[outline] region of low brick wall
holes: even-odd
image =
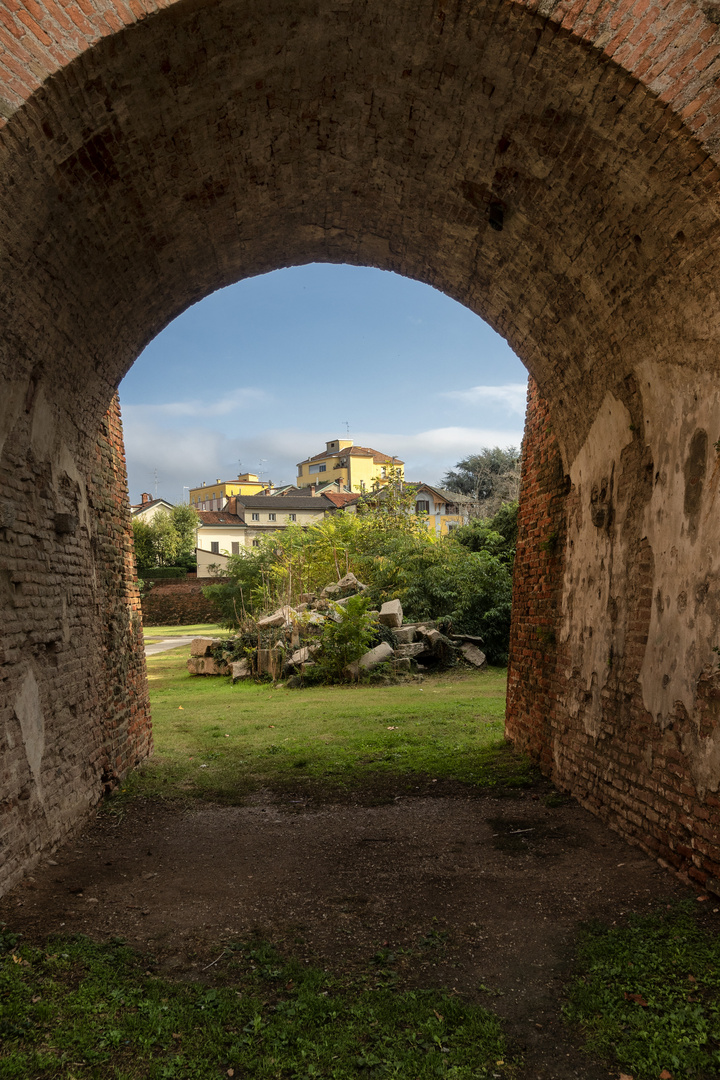
[[[212,579],[203,579],[201,583],[193,576],[188,576],[187,580],[167,579],[155,582],[152,589],[142,598],[142,613],[144,626],[188,625],[200,623],[214,623],[220,619],[220,613],[215,605],[204,597],[202,591],[204,586],[215,583]]]

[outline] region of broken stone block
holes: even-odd
[[[476,668],[480,669],[487,666],[486,655],[475,645],[467,641],[461,646],[460,650],[465,659]]]
[[[297,618],[297,612],[292,607],[284,606],[273,613],[258,620],[257,624],[259,629],[284,626],[291,624],[293,620]]]
[[[397,599],[393,599],[383,604],[380,610],[379,617],[379,622],[392,628],[402,627],[403,611],[400,601]]]
[[[326,620],[324,615],[314,610],[308,617],[303,620],[303,625],[307,627],[322,627]]]
[[[190,657],[187,662],[187,667],[190,674],[199,675],[224,675],[229,673],[228,665],[223,661],[216,661],[212,656]]]
[[[394,671],[399,672],[412,672],[412,660],[408,657],[401,657],[390,662]]]
[[[427,642],[431,649],[439,642],[442,636],[438,630],[434,629],[425,629],[422,633],[423,638]]]
[[[203,637],[197,637],[191,641],[190,651],[192,657],[203,657],[209,655],[212,649],[216,648],[222,644],[222,640]]]
[[[414,642],[398,646],[395,651],[395,656],[399,658],[414,658],[420,655],[426,651],[426,645],[422,642]]]
[[[322,591],[321,596],[331,598],[343,595],[364,591],[367,587],[359,581],[353,573],[349,572],[337,582],[328,584]]]
[[[202,672],[206,675],[228,675],[230,670],[227,663],[222,660],[219,661],[210,656],[203,658],[204,671]]]
[[[249,660],[244,659],[242,660],[236,661],[231,664],[231,672],[233,685],[237,681],[251,677],[251,666]]]
[[[414,625],[409,625],[396,628],[394,632],[398,643],[403,645],[413,643],[416,638],[416,629]]]
[[[395,655],[389,643],[383,642],[381,644],[364,654],[359,660],[348,665],[345,670],[352,676],[357,678],[359,670],[371,670],[380,664],[389,660]]]

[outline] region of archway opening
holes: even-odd
[[[632,52],[607,53],[606,29],[572,32],[518,4],[438,5],[300,5],[290,22],[281,4],[250,12],[229,1],[181,0],[132,25],[109,12],[102,38],[89,21],[79,46],[24,61],[29,80],[15,85],[0,139],[3,193],[2,367],[3,594],[7,610],[4,719],[18,752],[11,755],[9,878],[45,844],[52,843],[148,749],[140,665],[126,659],[136,628],[111,420],[104,420],[116,387],[147,341],[191,303],[239,279],[312,260],[370,265],[433,284],[499,329],[535,378],[545,401],[538,415],[533,541],[539,546],[528,597],[514,736],[587,803],[646,846],[707,880],[720,864],[714,833],[687,847],[676,806],[705,814],[717,788],[717,668],[712,648],[717,622],[715,517],[719,321],[716,297],[718,228],[717,174],[713,160],[692,133],[707,97],[682,102],[642,78],[648,67],[627,25]],[[695,53],[682,86],[689,97]]]

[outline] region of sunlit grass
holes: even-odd
[[[477,786],[523,786],[534,776],[527,760],[511,750],[504,738],[506,671],[501,669],[453,674],[390,686],[326,687],[291,690],[250,682],[232,683],[223,677],[192,677],[186,672],[187,647],[149,658],[148,665],[156,752],[153,758],[127,782],[126,793],[196,796],[232,803],[259,789],[303,792],[327,799],[341,792],[397,784],[403,793],[421,782],[450,779]]]
[[[178,626],[144,626],[144,637],[146,641],[165,639],[175,637],[198,636],[218,638],[228,636],[231,632],[219,624],[194,624]]]

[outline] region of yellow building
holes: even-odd
[[[258,495],[269,488],[269,484],[260,480],[257,475],[251,473],[239,474],[236,481],[222,481],[217,479],[215,483],[207,485],[203,482],[201,486],[190,489],[189,496],[190,505],[197,511],[218,511],[223,509],[228,499],[238,495],[247,496]]]
[[[404,474],[404,462],[393,456],[381,453],[371,448],[355,446],[352,440],[335,439],[326,443],[326,451],[299,463],[296,484],[301,489],[313,484],[340,480],[349,491],[370,491],[385,484],[394,469],[394,475],[402,479]]]
[[[469,524],[473,501],[472,497],[419,483],[406,485],[414,492],[416,514],[426,520],[428,530],[438,537],[446,535],[461,526]]]

